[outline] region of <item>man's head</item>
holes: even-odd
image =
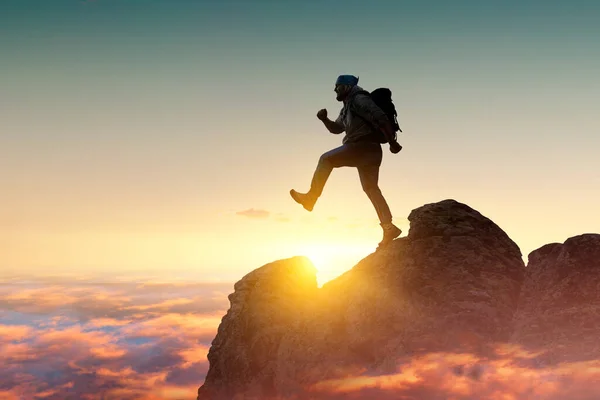
[[[335,83],[334,91],[336,92],[336,100],[343,101],[348,95],[350,91],[353,87],[357,85],[359,78],[352,75],[340,75],[337,79]]]

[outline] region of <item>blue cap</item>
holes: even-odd
[[[352,75],[340,75],[337,79],[335,84],[348,85],[353,86],[357,85],[359,78]]]

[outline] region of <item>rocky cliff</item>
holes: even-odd
[[[231,307],[223,319],[208,355],[210,368],[198,395],[198,400],[290,398],[318,398],[318,391],[335,386],[338,396],[345,390],[380,390],[367,396],[383,398],[384,386],[410,388],[415,398],[448,398],[437,392],[426,392],[415,383],[435,369],[439,379],[441,361],[432,362],[428,357],[437,354],[453,354],[463,360],[449,369],[454,376],[468,376],[477,380],[482,372],[478,369],[464,370],[465,359],[475,366],[485,361],[499,369],[499,346],[513,343],[522,345],[539,353],[535,361],[541,363],[600,359],[600,349],[596,339],[600,333],[600,235],[585,235],[541,248],[530,255],[529,267],[525,268],[519,248],[495,223],[467,205],[449,199],[417,208],[409,214],[410,228],[408,236],[395,240],[391,245],[368,256],[349,271],[317,289],[315,270],[308,259],[300,257],[274,262],[252,272],[239,281],[230,297]],[[399,366],[416,360],[429,360],[416,372],[398,374]],[[454,387],[472,394],[474,388]],[[325,398],[334,398],[330,392]]]
[[[537,360],[543,364],[555,364],[567,361],[596,360],[600,358],[600,234],[584,234],[566,240],[564,244],[555,243],[544,246],[529,255],[526,277],[522,287],[522,293],[515,319],[512,341],[536,352],[543,352]]]

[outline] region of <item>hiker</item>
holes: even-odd
[[[343,107],[335,121],[329,120],[326,108],[317,112],[317,117],[332,134],[346,133],[342,141],[342,146],[324,153],[320,158],[312,179],[310,190],[306,193],[300,193],[292,189],[290,193],[293,199],[304,207],[307,211],[311,211],[320,195],[333,168],[344,167],[357,167],[362,187],[374,206],[383,230],[383,238],[378,247],[384,246],[400,235],[402,231],[392,223],[392,215],[388,205],[380,190],[378,183],[379,171],[383,156],[381,144],[387,142],[392,153],[397,153],[403,148],[396,140],[397,123],[393,124],[383,110],[376,104],[371,96],[358,85],[358,77],[351,75],[340,75],[336,80],[334,90],[336,94],[336,100],[343,102]],[[389,92],[389,101],[391,105],[391,92],[387,89],[383,89]]]

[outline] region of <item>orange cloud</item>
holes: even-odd
[[[191,299],[187,298],[176,298],[174,299],[170,299],[157,303],[141,305],[136,305],[125,307],[125,309],[130,310],[140,311],[155,310],[167,310],[174,306],[181,305],[186,305],[195,302]]]
[[[50,348],[54,346],[67,347],[74,347],[83,348],[84,346],[104,346],[110,343],[113,338],[109,335],[98,331],[90,332],[83,332],[80,326],[76,326],[60,329],[52,329],[45,331],[39,333],[34,343],[40,347]]]
[[[195,315],[166,314],[125,328],[123,332],[128,335],[139,337],[169,337],[174,334],[177,334],[188,337],[199,338],[213,337],[222,319],[222,315],[215,315],[209,316],[203,315],[199,316]]]
[[[20,393],[17,390],[13,389],[11,390],[0,390],[0,400],[22,400],[23,398]]]
[[[5,341],[20,341],[27,337],[31,334],[32,330],[30,327],[21,325],[0,325],[0,340]]]
[[[77,301],[77,297],[70,295],[69,290],[61,287],[50,287],[46,288],[26,289],[5,294],[0,297],[0,303],[14,304],[20,307],[20,311],[26,312],[31,307],[42,305],[46,309],[50,309],[64,306],[72,304]],[[39,299],[44,299],[42,304]]]
[[[181,386],[169,385],[167,384],[157,389],[155,400],[172,400],[191,399],[195,399],[197,395],[199,384],[194,384],[185,386]],[[147,400],[154,400],[152,399],[144,399]]]
[[[32,360],[36,358],[35,354],[31,353],[29,345],[25,343],[11,344],[13,343],[8,343],[0,346],[0,360],[2,365],[8,365],[12,363],[17,363]]]
[[[92,348],[91,347],[90,352],[94,357],[102,359],[117,358],[121,357],[128,353],[125,350],[113,345],[112,346]]]
[[[518,356],[490,360],[467,354],[430,354],[409,360],[400,364],[396,373],[372,376],[366,375],[320,382],[309,388],[315,399],[341,397],[359,399],[375,398],[383,400],[402,398],[438,398],[462,400],[479,399],[501,400],[514,399],[544,399],[548,400],[571,399],[590,400],[600,398],[600,360],[562,364],[544,368],[535,368],[534,363],[524,364],[525,360],[530,359],[533,355],[521,352],[525,359]]]
[[[125,326],[133,322],[129,319],[120,320],[113,318],[96,318],[86,323],[86,328],[115,327]]]
[[[100,283],[84,280],[65,281],[62,287],[59,279],[52,279],[50,286],[39,289],[10,284],[0,288],[0,308],[10,313],[3,314],[19,321],[18,325],[0,325],[0,399],[45,399],[50,400],[70,398],[85,399],[117,398],[121,400],[154,399],[159,400],[193,397],[208,368],[207,354],[209,343],[215,334],[227,302],[223,293],[231,291],[232,285],[227,283],[180,282],[176,284],[156,281],[148,282],[133,281]],[[30,317],[32,323],[21,323]]]
[[[182,360],[181,367],[188,368],[195,364],[207,362],[207,355],[210,347],[199,344],[197,344],[190,347],[180,350],[178,353]]]

